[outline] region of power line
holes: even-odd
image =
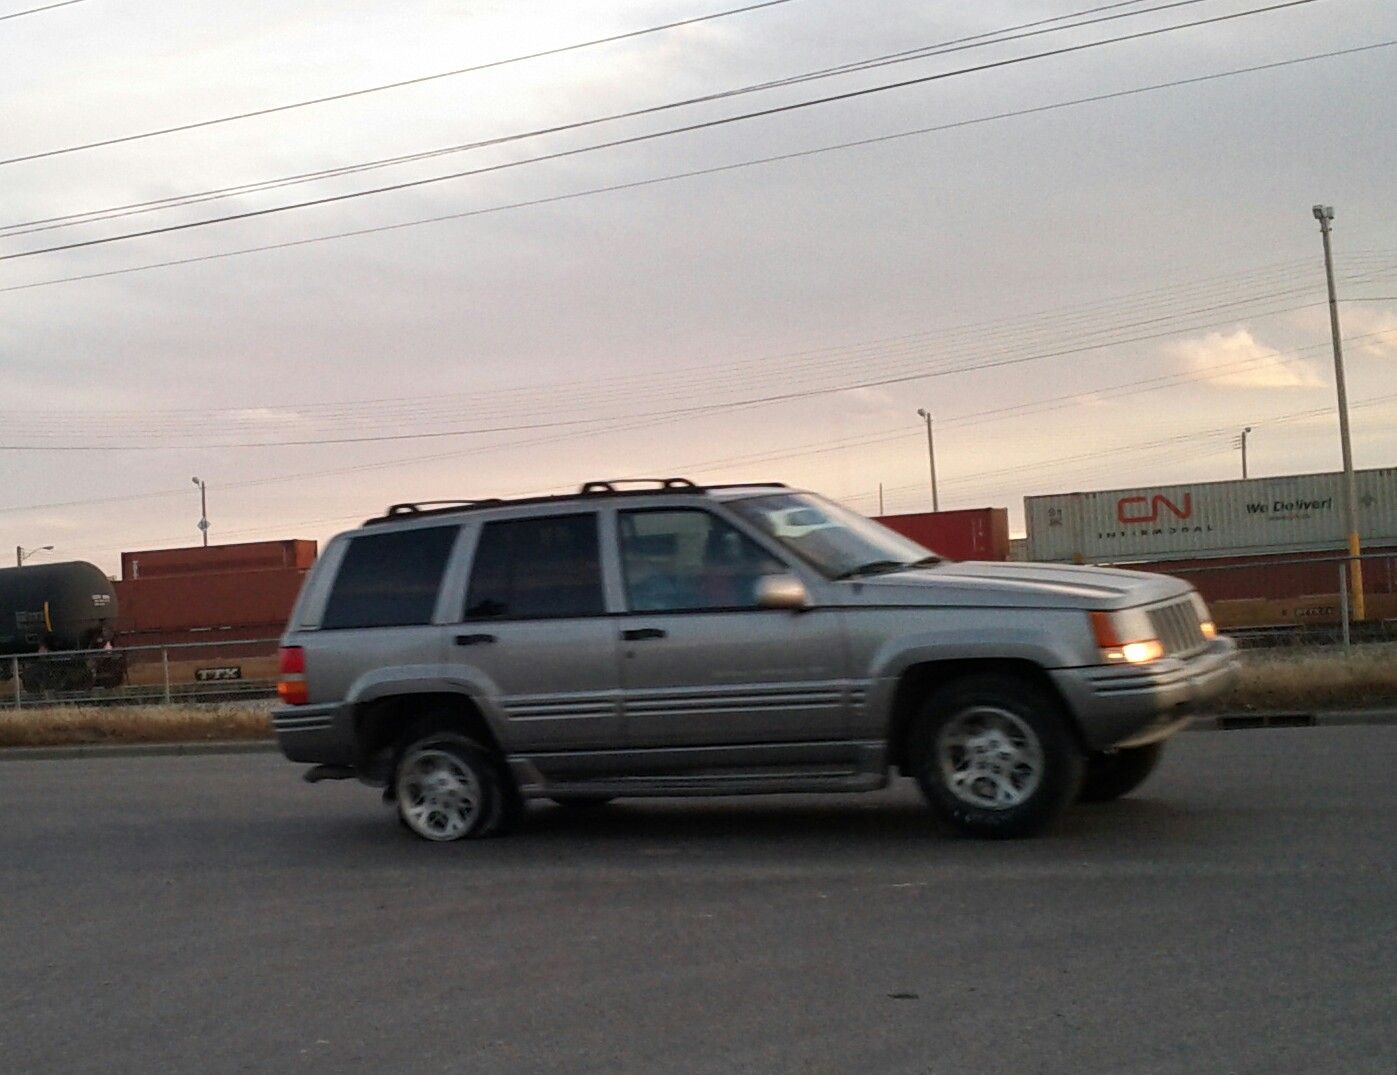
[[[1388,41],[1139,87],[902,132],[662,176],[445,215],[215,253],[2,287],[0,293],[92,280],[161,268],[175,267],[326,242],[533,207],[603,194],[614,193],[685,179],[702,177],[768,164],[779,163],[918,136],[1168,89],[1391,47],[1396,41]]]
[[[3,21],[71,5],[77,3],[84,2],[84,0],[60,0],[60,2],[53,3],[8,14],[0,15],[0,21]]]
[[[973,48],[1002,44],[1050,33],[1092,26],[1102,22],[1148,14],[1210,0],[1175,0],[1159,6],[1107,16],[1065,26],[1046,25],[1139,3],[1144,0],[1127,1],[1040,20],[848,64],[639,109],[457,145],[210,190],[0,226],[10,237],[198,204],[369,171],[564,132],[571,132],[598,125],[726,99],[770,89],[795,85],[824,78],[870,70],[881,66],[944,55]]]
[[[792,0],[765,0],[738,8],[545,50],[440,73],[303,101],[160,129],[102,140],[0,160],[0,166],[39,159],[196,129],[234,121],[272,114],[491,69],[511,64],[558,55],[600,45],[608,44],[787,3]],[[66,0],[73,4],[81,0]]]
[[[253,218],[381,194],[405,190],[446,181],[501,171],[519,166],[567,158],[603,149],[615,148],[721,126],[910,87],[1110,45],[1310,4],[1317,0],[1288,0],[1267,6],[1050,50],[973,66],[754,111],[538,156],[459,172],[239,213],[0,256],[1,261],[52,253]]]
[[[461,396],[380,398],[328,403],[279,401],[271,414],[256,406],[214,411],[167,410],[103,411],[102,428],[120,425],[121,437],[159,436],[159,445],[131,447],[175,447],[174,439],[192,434],[207,438],[226,422],[256,430],[279,413],[294,417],[298,430],[312,431],[316,423],[331,423],[338,434],[369,432],[363,426],[411,424],[417,434],[435,437],[563,427],[581,428],[634,417],[604,406],[599,414],[591,404],[633,405],[643,401],[655,413],[689,413],[693,408],[676,408],[665,401],[729,395],[714,405],[727,406],[735,394],[792,377],[809,391],[834,392],[849,389],[848,376],[903,370],[918,378],[975,368],[976,360],[1002,357],[1028,345],[1043,352],[1046,333],[1057,333],[1056,351],[1092,349],[1121,344],[1131,329],[1168,326],[1169,334],[1216,326],[1198,324],[1198,315],[1228,311],[1228,319],[1262,315],[1256,304],[1313,292],[1313,280],[1300,287],[1265,287],[1274,270],[1200,279],[1180,287],[1133,296],[1092,302],[1052,314],[1029,314],[1002,321],[964,325],[936,334],[920,334],[732,363],[676,369],[658,385],[651,377],[592,378],[558,385],[590,419],[521,425],[520,402],[528,414],[531,400],[514,398],[533,389],[505,389],[468,396],[477,421],[510,421],[511,425],[430,432],[429,423],[436,417],[459,421]],[[0,413],[12,437],[57,436],[71,438],[91,412],[25,410]],[[1258,281],[1247,295],[1222,300],[1221,289],[1250,279]],[[965,353],[927,362],[927,353],[943,354],[959,346],[957,337],[973,344]],[[85,450],[114,445],[104,436],[101,444],[84,445]],[[845,379],[820,385],[822,374]],[[1344,280],[1364,279],[1363,272]],[[1215,300],[1202,306],[1203,295]]]

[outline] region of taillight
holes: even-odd
[[[280,700],[286,705],[298,705],[307,704],[309,700],[308,687],[304,677],[305,671],[305,662],[304,649],[300,647],[280,647],[279,652],[279,677],[277,689]]]

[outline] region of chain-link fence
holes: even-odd
[[[94,650],[0,656],[0,708],[14,709],[70,704],[101,705],[200,704],[275,697],[278,639],[248,640],[116,647]]]
[[[1163,563],[1149,565],[1148,570],[1173,575],[1192,583],[1207,600],[1219,628],[1245,647],[1340,646],[1347,648],[1360,643],[1397,641],[1397,555],[1388,552],[1363,554],[1358,560],[1364,594],[1360,609],[1351,591],[1352,558],[1342,554],[1298,556],[1247,562],[1223,561],[1205,565],[1195,561],[1177,567]]]

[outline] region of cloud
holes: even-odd
[[[1324,382],[1307,363],[1292,359],[1287,361],[1278,351],[1259,342],[1245,329],[1239,329],[1229,334],[1210,333],[1200,338],[1177,342],[1169,347],[1170,353],[1184,365],[1186,371],[1203,383],[1222,387],[1267,388],[1319,387]]]
[[[1397,358],[1397,312],[1356,305],[1342,305],[1340,313],[1343,334],[1349,341],[1345,346],[1345,353],[1361,355],[1383,359]]]

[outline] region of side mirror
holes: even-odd
[[[764,609],[781,609],[799,611],[810,608],[809,594],[804,584],[793,575],[784,573],[763,576],[759,579],[756,589],[757,606]]]

